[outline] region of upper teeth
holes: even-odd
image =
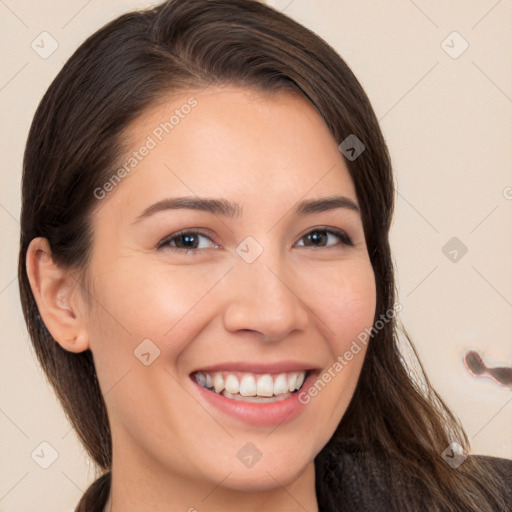
[[[275,375],[232,372],[216,372],[210,373],[202,371],[195,372],[196,381],[204,387],[213,388],[216,393],[220,393],[224,390],[231,394],[239,394],[243,396],[251,396],[270,397],[288,393],[299,389],[302,385],[305,379],[306,371],[282,373]]]

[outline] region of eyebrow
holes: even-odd
[[[202,198],[191,196],[183,196],[185,197],[167,198],[162,200],[148,207],[132,222],[136,223],[159,212],[170,210],[186,209],[209,212],[215,215],[232,218],[239,217],[242,215],[242,208],[240,204],[230,202],[224,199],[206,198]],[[335,209],[344,209],[354,211],[360,214],[360,209],[358,204],[353,200],[344,196],[330,196],[318,199],[303,200],[296,205],[294,212],[297,215],[304,215],[328,211]]]

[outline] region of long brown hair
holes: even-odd
[[[287,16],[255,0],[169,0],[156,7],[120,16],[89,37],[66,63],[45,94],[35,114],[26,145],[23,168],[19,284],[24,315],[37,356],[68,417],[92,459],[103,474],[82,497],[76,511],[102,510],[109,492],[112,446],[108,417],[90,350],[77,354],[66,351],[52,338],[40,317],[25,270],[26,249],[33,237],[47,237],[56,263],[67,268],[86,269],[91,246],[91,214],[98,203],[93,191],[106,182],[119,164],[122,153],[122,136],[140,114],[167,95],[216,84],[250,87],[269,94],[281,90],[299,91],[313,104],[326,123],[333,137],[341,143],[352,133],[365,144],[365,150],[356,160],[346,159],[361,209],[365,236],[377,287],[376,320],[394,308],[395,300],[394,271],[388,236],[394,205],[394,191],[391,162],[378,122],[365,92],[345,62],[325,41]],[[323,478],[343,443],[348,442],[363,454],[382,454],[381,461],[387,462],[397,478],[390,483],[396,505],[402,510],[465,510],[477,512],[506,510],[499,493],[500,480],[480,462],[471,458],[454,471],[440,456],[452,441],[456,441],[468,452],[469,442],[460,424],[433,389],[418,362],[416,379],[405,365],[398,346],[399,326],[393,317],[371,339],[354,395],[333,437],[316,458],[318,504],[321,509],[339,501],[338,491]],[[422,490],[418,495],[407,491],[403,481]],[[410,340],[404,328],[401,333]]]

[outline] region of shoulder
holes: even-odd
[[[321,452],[315,460],[316,488],[320,512],[333,512],[339,510],[339,504],[343,503],[351,512],[359,512],[370,510],[374,512],[397,510],[393,502],[393,483],[397,481],[396,476],[390,469],[389,461],[383,454],[364,452],[360,451],[357,445],[347,441],[329,443],[329,449]]]
[[[512,460],[504,458],[492,456],[480,455],[472,455],[471,457],[475,460],[488,466],[493,468],[499,473],[506,477],[511,481],[512,479]]]
[[[395,464],[396,460],[384,453],[372,453],[360,451],[355,444],[348,442],[331,444],[330,451],[321,452],[315,461],[317,495],[321,512],[337,511],[336,503],[342,502],[348,505],[351,511],[371,510],[375,512],[399,510],[403,509],[402,504],[412,497],[411,503],[421,500],[425,493],[424,482],[414,474],[404,474],[400,465]],[[497,457],[480,455],[470,455],[464,463],[466,469],[480,485],[482,490],[486,493],[487,482],[480,477],[482,470],[489,476],[494,475],[500,482],[498,486],[504,500],[512,512],[512,460]]]
[[[503,496],[510,510],[512,510],[512,460],[500,457],[481,455],[472,455],[471,458],[482,466],[486,470],[493,473],[498,478],[502,481]]]

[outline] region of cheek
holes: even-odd
[[[140,335],[160,337],[170,330],[180,319],[185,317],[208,293],[211,288],[222,276],[225,270],[217,267],[192,269],[186,266],[176,267],[166,266],[160,261],[142,262],[128,259],[122,260],[110,271],[96,277],[97,287],[96,296],[103,309],[128,332]]]
[[[364,329],[372,326],[374,319],[376,304],[376,287],[373,269],[369,261],[361,259],[345,262],[321,276],[315,275],[316,286],[312,282],[308,286],[308,305],[315,314],[314,317],[318,319],[318,327],[330,343],[332,351],[336,354],[343,353],[351,343]]]
[[[335,430],[347,408],[357,384],[367,349],[367,344],[361,341],[361,336],[373,326],[376,304],[376,285],[373,269],[369,260],[361,258],[345,262],[337,267],[336,271],[331,271],[329,280],[326,276],[321,280],[322,286],[314,287],[315,295],[311,297],[310,304],[315,306],[314,312],[318,327],[322,332],[328,345],[331,358],[330,364],[323,370],[315,389],[310,397],[305,399],[316,400],[315,396],[319,396],[319,407],[323,409],[322,415],[330,429]]]
[[[184,316],[206,297],[212,289],[232,267],[229,263],[196,265],[168,266],[160,261],[140,263],[130,274],[130,292],[133,304],[130,308],[134,319],[139,320],[141,315],[150,315],[154,321],[159,320],[166,331],[172,327],[173,323]],[[121,275],[119,279],[121,287],[125,285],[125,279]],[[139,323],[134,321],[135,326]]]
[[[209,293],[228,271],[230,267],[222,265],[198,267],[194,269],[185,266],[172,268],[162,265],[162,262],[145,262],[143,265],[127,258],[95,275],[93,309],[88,320],[91,345],[97,363],[98,373],[102,372],[109,381],[114,381],[136,362],[134,352],[144,339],[152,340],[162,353],[171,350],[175,357],[182,351],[200,328],[205,320],[205,305],[210,304]]]

